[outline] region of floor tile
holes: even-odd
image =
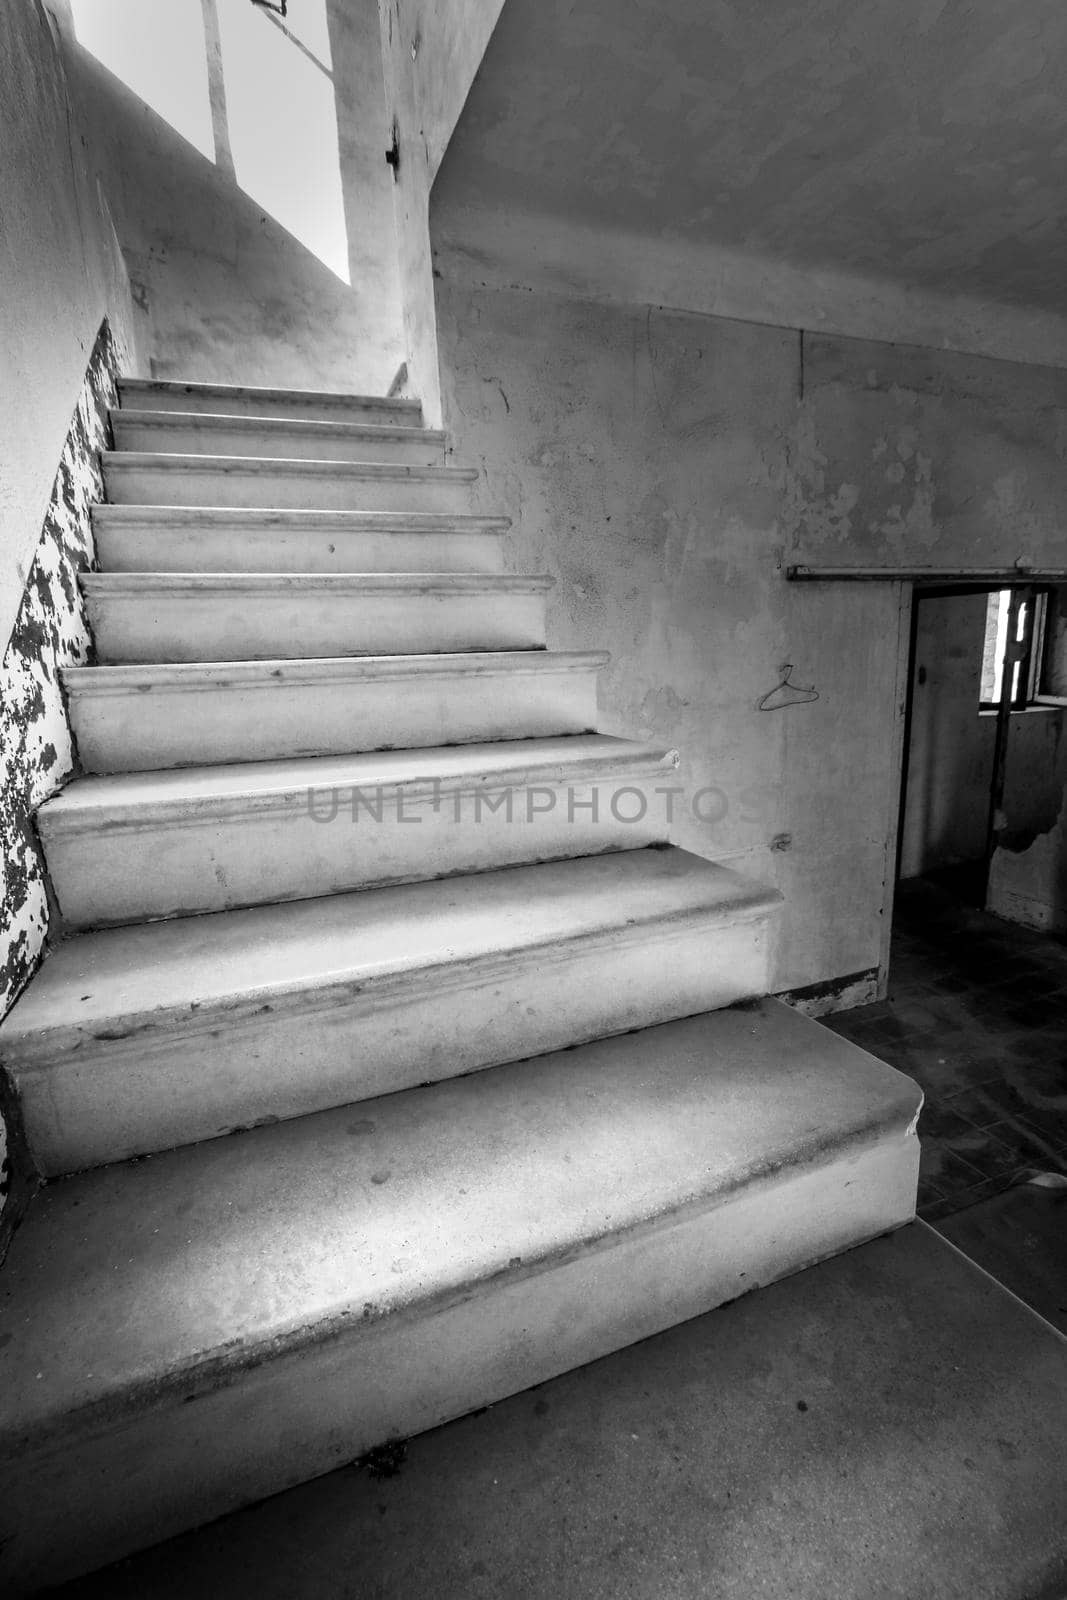
[[[918,1129],[923,1146],[919,1200],[920,1214],[933,1221],[981,1203],[1036,1170],[1067,1170],[1067,946],[1040,933],[1008,924],[954,898],[954,890],[969,885],[968,874],[949,871],[940,882],[916,880],[898,886],[887,998],[837,1020],[838,1032],[917,1080],[926,1098]]]

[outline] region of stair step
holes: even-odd
[[[216,573],[205,574],[84,572],[79,576],[98,659],[104,663],[193,662],[287,658],[539,649],[545,645],[545,598],[553,579],[502,574]]]
[[[448,438],[444,431],[375,422],[327,421],[125,408],[109,413],[115,446],[120,452],[163,452],[265,458],[329,459],[356,462],[409,462],[427,465],[444,463]]]
[[[424,466],[380,463],[108,451],[102,454],[102,469],[108,500],[121,504],[302,509],[309,507],[325,510],[469,512],[472,490],[480,476],[476,469],[457,466]]]
[[[411,1435],[609,1353],[911,1219],[919,1151],[914,1129],[922,1095],[907,1078],[779,1002],[770,1001],[679,1022],[69,1179],[43,1190],[14,1238],[0,1285],[0,1501],[5,1539],[0,1571],[10,1588],[81,1571],[355,1458],[384,1440]]]
[[[346,420],[418,425],[422,416],[421,403],[418,399],[344,395],[336,393],[189,382],[120,378],[117,385],[121,407],[286,418],[327,421]]]
[[[628,851],[82,935],[60,943],[0,1028],[0,1051],[18,1090],[28,1145],[43,1175],[50,1176],[217,1136],[243,1126],[289,1118],[733,1003],[766,990],[766,924],[781,897],[725,868],[670,848]]]
[[[108,571],[171,572],[497,572],[503,569],[502,537],[511,526],[508,518],[418,513],[375,513],[155,506],[104,505],[92,507],[92,520],[99,565]]]
[[[597,674],[610,658],[604,653],[554,653],[526,650],[510,652],[221,662],[67,668],[61,674],[82,771],[93,774],[156,770],[164,768],[555,736],[592,731],[597,718]]]
[[[663,791],[679,764],[676,750],[597,735],[449,747],[78,778],[38,810],[37,823],[61,916],[70,927],[100,926],[312,897],[358,888],[639,847],[666,840],[670,810]]]

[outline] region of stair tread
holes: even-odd
[[[80,1429],[116,1423],[141,1408],[225,1383],[250,1365],[372,1325],[392,1313],[432,1307],[545,1269],[615,1238],[727,1202],[735,1191],[885,1137],[912,1133],[922,1096],[909,1079],[781,1003],[774,1000],[692,1018],[566,1051],[56,1182],[38,1195],[12,1244],[0,1286],[0,1431],[9,1457],[51,1437],[66,1444]]]
[[[66,940],[54,950],[0,1028],[0,1050],[17,1065],[133,1032],[203,1021],[213,1012],[314,994],[341,985],[360,992],[478,963],[496,964],[597,937],[646,938],[651,925],[700,916],[736,919],[766,913],[779,901],[779,894],[714,863],[673,848],[628,851],[444,879],[85,934]]]
[[[599,670],[611,659],[607,652],[557,652],[545,650],[521,650],[431,654],[297,658],[188,663],[143,663],[61,668],[63,687],[74,694],[104,694],[162,687],[194,690],[242,685],[271,685],[301,682],[326,683],[339,680],[353,683],[408,678],[477,677],[501,673],[544,674]]]
[[[343,590],[428,593],[545,593],[554,587],[555,579],[546,575],[451,572],[434,573],[330,572],[176,572],[85,571],[78,576],[85,594],[109,595],[159,593],[169,594],[222,592],[250,595],[260,592],[276,594],[288,591]]]
[[[430,533],[467,532],[504,533],[512,526],[510,517],[469,513],[364,511],[323,509],[141,505],[104,502],[91,507],[94,526],[155,523],[163,527],[227,527],[282,528],[287,530],[328,529],[332,532],[369,532]]]
[[[311,403],[325,405],[378,407],[416,412],[421,411],[421,400],[408,397],[392,397],[264,386],[232,385],[193,381],[123,378],[119,380],[120,394],[197,394],[217,398],[260,399],[275,402]]]
[[[266,457],[188,453],[108,450],[101,453],[105,468],[123,471],[165,470],[202,473],[213,471],[221,473],[249,472],[266,475],[280,471],[309,476],[335,475],[366,479],[463,483],[474,483],[480,475],[477,469],[453,464],[441,465],[383,462],[357,462],[330,458]]]
[[[112,423],[120,428],[128,426],[171,428],[196,428],[206,431],[244,431],[266,434],[291,432],[327,442],[332,439],[406,442],[416,439],[444,446],[448,437],[444,430],[426,427],[417,422],[398,424],[260,416],[243,413],[181,411],[123,406],[111,412]]]
[[[301,797],[310,789],[332,788],[433,793],[438,782],[443,793],[470,784],[483,786],[548,782],[584,773],[629,774],[674,769],[679,762],[676,750],[605,735],[568,735],[560,737],[338,756],[322,756],[77,778],[38,810],[38,820],[46,829],[64,825],[98,826],[103,813],[113,823],[118,818],[185,807],[215,809],[226,803]]]

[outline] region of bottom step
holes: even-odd
[[[709,1314],[424,1435],[399,1456],[395,1472],[341,1470],[132,1558],[54,1595],[56,1600],[192,1600],[212,1597],[425,1600],[665,1600],[1029,1600],[1067,1596],[1067,1429],[1067,1352],[1057,1332],[924,1223],[916,1222]]]
[[[40,1195],[12,1245],[0,1282],[0,1576],[8,1593],[73,1574],[340,1464],[388,1438],[417,1432],[633,1342],[906,1221],[913,1215],[919,1148],[914,1129],[922,1096],[910,1080],[775,1000],[676,1023],[56,1183]]]

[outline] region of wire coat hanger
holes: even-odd
[[[817,701],[820,697],[814,686],[804,687],[792,684],[790,680],[794,664],[786,663],[780,666],[780,681],[774,688],[763,695],[757,704],[757,709],[761,711],[783,709],[787,706]]]

